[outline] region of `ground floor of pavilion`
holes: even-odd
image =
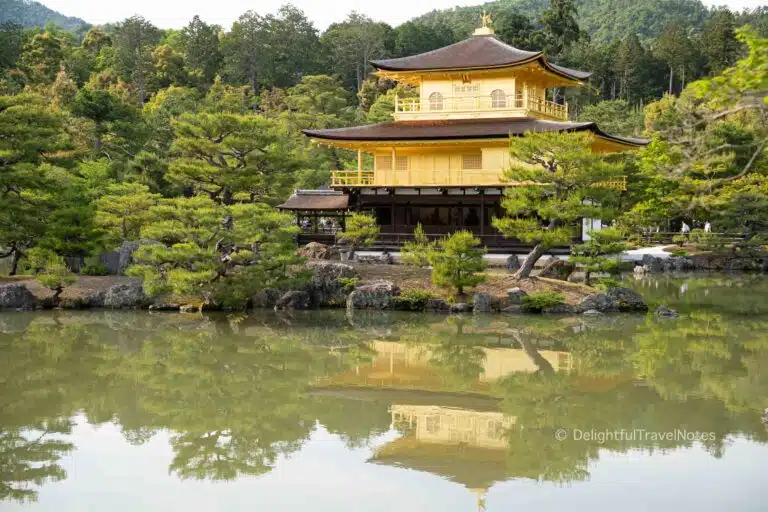
[[[419,223],[430,238],[439,238],[459,230],[466,230],[474,233],[491,252],[528,252],[532,245],[516,239],[503,237],[493,225],[493,219],[503,214],[502,204],[503,188],[447,188],[371,188],[344,190],[298,190],[279,208],[294,213],[301,230],[297,240],[301,245],[314,241],[331,245],[339,233],[344,233],[347,216],[352,212],[368,212],[374,215],[380,228],[380,234],[374,249],[396,251],[407,241],[412,239],[414,231]],[[582,239],[583,225],[574,225],[574,243]],[[569,250],[567,246],[554,249],[550,252],[566,254]],[[593,229],[593,221],[588,221],[589,229]]]

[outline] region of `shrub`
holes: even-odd
[[[544,309],[556,306],[564,303],[565,299],[563,295],[556,292],[547,291],[545,292],[535,292],[523,297],[523,308],[527,311],[540,313]]]
[[[43,271],[35,276],[37,281],[43,286],[54,292],[52,300],[56,304],[59,296],[66,287],[72,285],[76,280],[76,276],[69,270],[61,257],[56,255],[48,258],[45,262]]]
[[[341,285],[344,292],[347,293],[353,292],[360,280],[359,277],[342,277],[337,279],[337,282]]]
[[[570,260],[583,268],[585,273],[585,283],[589,286],[591,274],[595,272],[605,272],[611,274],[619,274],[619,264],[617,255],[627,248],[621,232],[614,228],[607,228],[602,230],[590,232],[591,239],[572,247]]]
[[[428,255],[433,246],[430,242],[420,222],[418,223],[414,233],[414,240],[405,243],[402,248],[401,253],[401,258],[403,263],[421,267],[425,267],[429,265],[429,260]]]
[[[674,249],[676,250],[670,252],[671,256],[680,257],[688,256],[688,252],[686,250],[682,249]]]
[[[354,249],[370,247],[374,244],[379,235],[380,229],[373,215],[362,213],[353,213],[346,221],[346,230],[337,234],[337,239],[347,239]]]
[[[614,278],[601,278],[595,286],[595,287],[600,289],[606,291],[611,288],[616,288],[621,286],[621,282]]]
[[[108,270],[106,266],[100,263],[94,263],[92,264],[87,264],[82,268],[80,272],[82,275],[95,276],[103,276],[108,275]]]
[[[427,291],[419,290],[403,290],[400,295],[392,298],[393,309],[409,311],[422,311],[426,309],[427,302],[432,299],[436,298],[436,296]]]
[[[689,240],[689,236],[685,234],[680,234],[672,237],[672,242],[677,245],[681,247],[686,244]]]
[[[433,266],[432,275],[432,282],[438,286],[453,289],[459,296],[463,295],[465,287],[472,287],[486,280],[485,276],[480,274],[487,266],[483,258],[487,249],[478,247],[481,241],[468,231],[458,231],[449,237],[442,239],[430,249],[428,255],[429,263]]]

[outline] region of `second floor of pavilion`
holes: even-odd
[[[413,94],[395,97],[394,121],[529,117],[554,120],[568,120],[568,107],[560,95],[549,94],[550,90],[582,86],[590,73],[567,68],[550,62],[542,52],[525,51],[506,44],[497,38],[489,27],[484,26],[468,39],[436,50],[408,57],[371,61],[378,76],[413,86]]]

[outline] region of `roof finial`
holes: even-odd
[[[494,31],[489,25],[493,22],[490,14],[484,9],[480,17],[482,26],[478,28],[474,31],[473,35],[493,35]]]
[[[491,25],[492,21],[490,14],[487,13],[485,9],[484,9],[482,14],[481,17],[482,26],[483,28],[487,28],[490,23]]]

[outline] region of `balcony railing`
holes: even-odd
[[[503,170],[497,169],[428,170],[417,169],[403,170],[344,170],[332,171],[331,186],[336,188],[359,187],[404,187],[483,186],[512,186],[516,184],[502,181]],[[627,190],[627,181],[625,177],[598,182],[595,186],[623,191]]]
[[[481,117],[526,116],[530,114],[539,114],[545,117],[561,120],[568,120],[568,106],[531,96],[521,92],[514,95],[499,95],[495,96],[485,95],[433,98],[403,98],[395,97],[395,117],[399,120],[426,118],[436,118],[451,117],[455,115],[472,114]]]

